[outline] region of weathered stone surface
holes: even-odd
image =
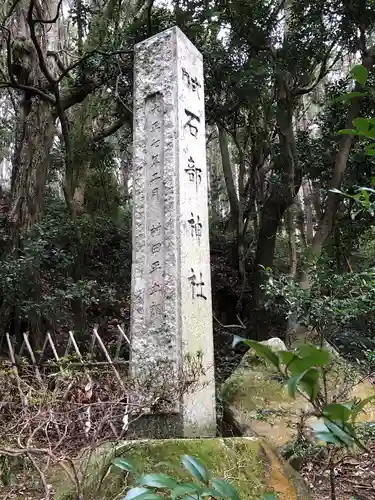
[[[102,480],[103,474],[114,455],[128,458],[137,464],[141,472],[164,472],[181,481],[191,481],[192,477],[181,468],[175,470],[159,462],[167,462],[179,466],[181,456],[185,454],[199,458],[214,477],[226,479],[235,486],[241,499],[256,500],[262,499],[265,493],[276,492],[278,500],[307,500],[312,499],[311,492],[300,477],[278,454],[265,440],[254,438],[227,438],[225,439],[188,439],[152,440],[140,442],[128,442],[113,449],[103,449],[91,458],[86,481],[83,486],[82,493],[83,498],[95,498],[103,500],[118,498],[125,492],[127,487],[134,485],[135,479],[134,475],[115,469]],[[53,481],[57,488],[56,500],[66,500],[69,496],[63,496],[60,492],[64,491],[63,485]]]
[[[286,387],[275,368],[266,363],[255,355],[254,351],[248,350],[237,369],[225,383],[221,391],[224,401],[239,427],[248,434],[262,436],[270,440],[273,445],[280,447],[295,440],[302,411],[312,411],[311,405],[303,397],[297,395],[296,399],[292,399],[289,395]],[[363,399],[375,394],[374,388],[368,381],[360,381],[361,377],[354,367],[340,357],[335,353],[331,353],[331,366],[327,376],[330,402],[338,395],[340,401],[348,401],[356,397]],[[375,405],[372,401],[366,408],[364,412],[359,415],[358,421],[375,421]],[[276,343],[274,338],[264,343],[277,350],[285,350],[285,346],[282,341]],[[306,424],[312,423],[311,418]]]
[[[214,436],[216,431],[209,245],[208,229],[207,180],[205,145],[205,124],[202,56],[181,31],[175,26],[135,46],[134,122],[133,249],[131,319],[131,369],[134,380],[139,381],[138,402],[143,413],[149,411],[150,415],[137,420],[135,433],[139,437],[172,437]],[[158,402],[158,413],[165,416],[151,416],[156,398]],[[147,390],[143,393],[140,387],[148,382]]]

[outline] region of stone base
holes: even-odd
[[[156,439],[179,438],[183,437],[183,423],[181,414],[154,414],[150,415],[145,415],[135,419],[129,424],[129,428],[126,435],[127,439]]]

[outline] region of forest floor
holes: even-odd
[[[375,500],[375,442],[369,445],[370,453],[362,453],[355,456],[346,456],[335,469],[335,478],[336,500]],[[332,498],[331,493],[330,476],[326,463],[322,462],[321,457],[310,461],[306,464],[301,472],[303,477],[314,493],[316,500],[329,500]]]

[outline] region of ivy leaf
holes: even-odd
[[[350,73],[358,83],[362,84],[362,85],[366,83],[368,78],[368,71],[366,67],[362,65],[355,65],[350,71]]]
[[[243,342],[251,348],[254,349],[258,356],[271,362],[275,367],[279,368],[279,359],[275,352],[271,349],[263,344],[260,343],[252,340],[246,340]]]
[[[190,472],[195,479],[207,485],[210,478],[209,473],[203,464],[200,460],[194,457],[187,455],[183,455],[181,458],[181,462],[184,467]]]

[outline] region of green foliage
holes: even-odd
[[[312,285],[310,289],[304,290],[287,275],[277,275],[270,270],[266,270],[267,279],[264,286],[266,297],[265,308],[284,314],[287,319],[294,313],[298,322],[306,326],[311,326],[321,331],[331,327],[336,329],[347,325],[356,320],[367,315],[371,315],[375,298],[375,275],[373,270],[343,274],[337,274],[323,265],[310,271]]]
[[[131,257],[130,248],[130,219],[127,214],[119,224],[108,215],[98,216],[91,221],[84,215],[75,222],[71,220],[63,201],[52,195],[47,201],[43,218],[24,239],[22,251],[18,255],[6,252],[0,253],[0,294],[3,299],[2,308],[17,306],[23,320],[30,324],[36,319],[58,327],[74,328],[72,321],[72,307],[78,300],[81,305],[81,313],[86,321],[98,320],[98,316],[108,315],[120,318],[120,310],[129,293]],[[76,224],[80,229],[81,240],[77,239]],[[79,273],[76,268],[79,262]]]
[[[356,419],[363,410],[375,397],[374,396],[361,400],[342,403],[328,403],[326,398],[325,379],[325,370],[328,366],[330,361],[328,351],[308,344],[299,346],[294,352],[282,351],[276,352],[267,346],[256,342],[237,338],[236,343],[241,341],[256,351],[257,355],[273,365],[282,376],[288,387],[290,396],[294,398],[298,392],[310,402],[314,410],[313,415],[319,419],[312,426],[317,440],[329,444],[351,448],[358,447],[366,449],[356,435]]]
[[[121,458],[114,459],[112,463],[121,469],[136,475],[136,486],[129,490],[123,500],[138,499],[151,500],[155,498],[171,498],[174,500],[180,498],[191,498],[202,499],[206,497],[213,498],[229,498],[233,500],[239,500],[239,496],[236,490],[229,482],[213,477],[199,459],[188,455],[181,456],[181,464],[190,474],[195,482],[178,482],[172,476],[161,473],[155,473],[142,475],[137,472],[137,467],[129,460]]]

